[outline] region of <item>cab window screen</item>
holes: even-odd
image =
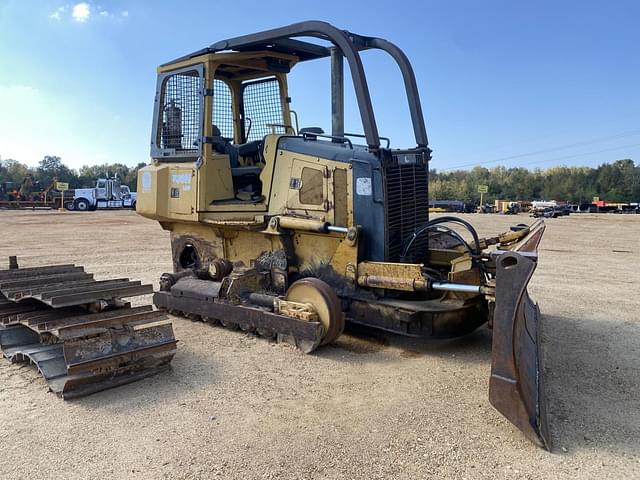
[[[160,112],[161,118],[161,144],[163,149],[174,149],[181,152],[192,153],[199,152],[199,140],[201,133],[201,106],[200,91],[202,87],[202,80],[197,71],[194,70],[169,76],[164,81],[162,88],[161,108]]]
[[[222,137],[230,139],[233,139],[234,135],[232,100],[231,88],[223,81],[218,79],[214,79],[213,96],[213,117],[212,121],[213,125],[217,126]]]
[[[269,78],[256,81],[247,82],[243,84],[243,95],[242,95],[244,118],[244,134],[247,142],[261,139],[266,135],[272,133],[272,128],[267,126],[270,124],[283,124],[283,115],[279,84],[278,80],[274,77]],[[284,127],[275,127],[275,133],[285,133]]]

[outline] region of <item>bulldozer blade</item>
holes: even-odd
[[[540,343],[541,335],[540,313],[538,307],[528,295],[527,286],[537,265],[537,254],[533,251],[499,251],[495,253],[496,275],[495,309],[493,323],[492,363],[489,393],[490,402],[498,411],[523,432],[526,437],[543,448],[550,449],[550,444],[546,416],[546,405],[544,393],[544,379],[541,363]],[[533,244],[536,249],[540,237]]]

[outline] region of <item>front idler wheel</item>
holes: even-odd
[[[325,345],[331,343],[337,339],[344,330],[345,322],[340,300],[330,286],[320,279],[309,277],[297,281],[291,285],[286,294],[285,299],[287,301],[307,304],[311,305],[324,329],[324,335],[318,345]],[[310,342],[303,342],[296,339],[296,344],[303,351],[308,350],[313,345],[306,345]]]

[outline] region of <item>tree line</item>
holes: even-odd
[[[521,167],[506,168],[502,166],[487,168],[479,166],[469,170],[447,171],[430,170],[429,183],[429,197],[433,200],[459,200],[469,203],[479,203],[478,185],[487,185],[489,192],[484,197],[488,203],[496,199],[513,200],[534,200],[539,199],[568,201],[579,203],[590,202],[595,195],[608,202],[640,202],[640,165],[636,166],[632,160],[625,159],[602,164],[596,168],[586,167],[558,167],[531,170]],[[116,175],[135,192],[138,172],[146,163],[131,167],[120,163],[86,166],[76,170],[65,166],[59,156],[45,156],[34,169],[14,159],[0,160],[0,182],[15,182],[20,184],[28,173],[44,189],[56,178],[61,182],[68,182],[71,188],[93,187],[96,179]]]
[[[506,200],[557,200],[578,203],[591,203],[594,196],[609,202],[640,202],[640,165],[636,166],[632,160],[626,159],[602,164],[596,168],[586,167],[558,167],[531,170],[521,167],[508,168],[501,166],[489,168],[478,166],[471,170],[445,171],[431,170],[429,180],[430,200],[459,200],[469,203],[479,204],[478,185],[488,185],[488,194],[483,195],[487,203],[497,199]]]
[[[141,163],[134,167],[130,167],[119,163],[85,166],[78,169],[73,169],[63,164],[60,157],[46,155],[34,169],[14,159],[0,160],[0,182],[16,182],[19,186],[27,175],[31,175],[33,181],[38,183],[42,190],[48,187],[55,177],[60,182],[69,183],[69,188],[87,188],[95,186],[95,181],[99,178],[118,176],[122,183],[128,185],[132,192],[136,190],[137,176],[137,171],[147,164]]]

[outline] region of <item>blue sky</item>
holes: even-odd
[[[538,167],[558,165],[591,165],[628,157],[640,163],[640,1],[391,1],[255,2],[115,0],[80,2],[21,0],[0,0],[0,156],[34,165],[46,154],[59,155],[70,167],[116,161],[131,165],[148,160],[156,65],[225,38],[310,19],[325,20],[352,31],[387,38],[402,47],[412,61],[417,77],[431,145],[434,151],[433,169],[470,168],[475,164]],[[391,137],[393,147],[408,147],[414,143],[400,76],[392,61],[375,51],[363,54],[381,135]],[[328,62],[320,61],[298,65],[290,77],[290,94],[303,126],[321,126],[330,131]],[[347,130],[361,131],[353,97],[347,87]]]

